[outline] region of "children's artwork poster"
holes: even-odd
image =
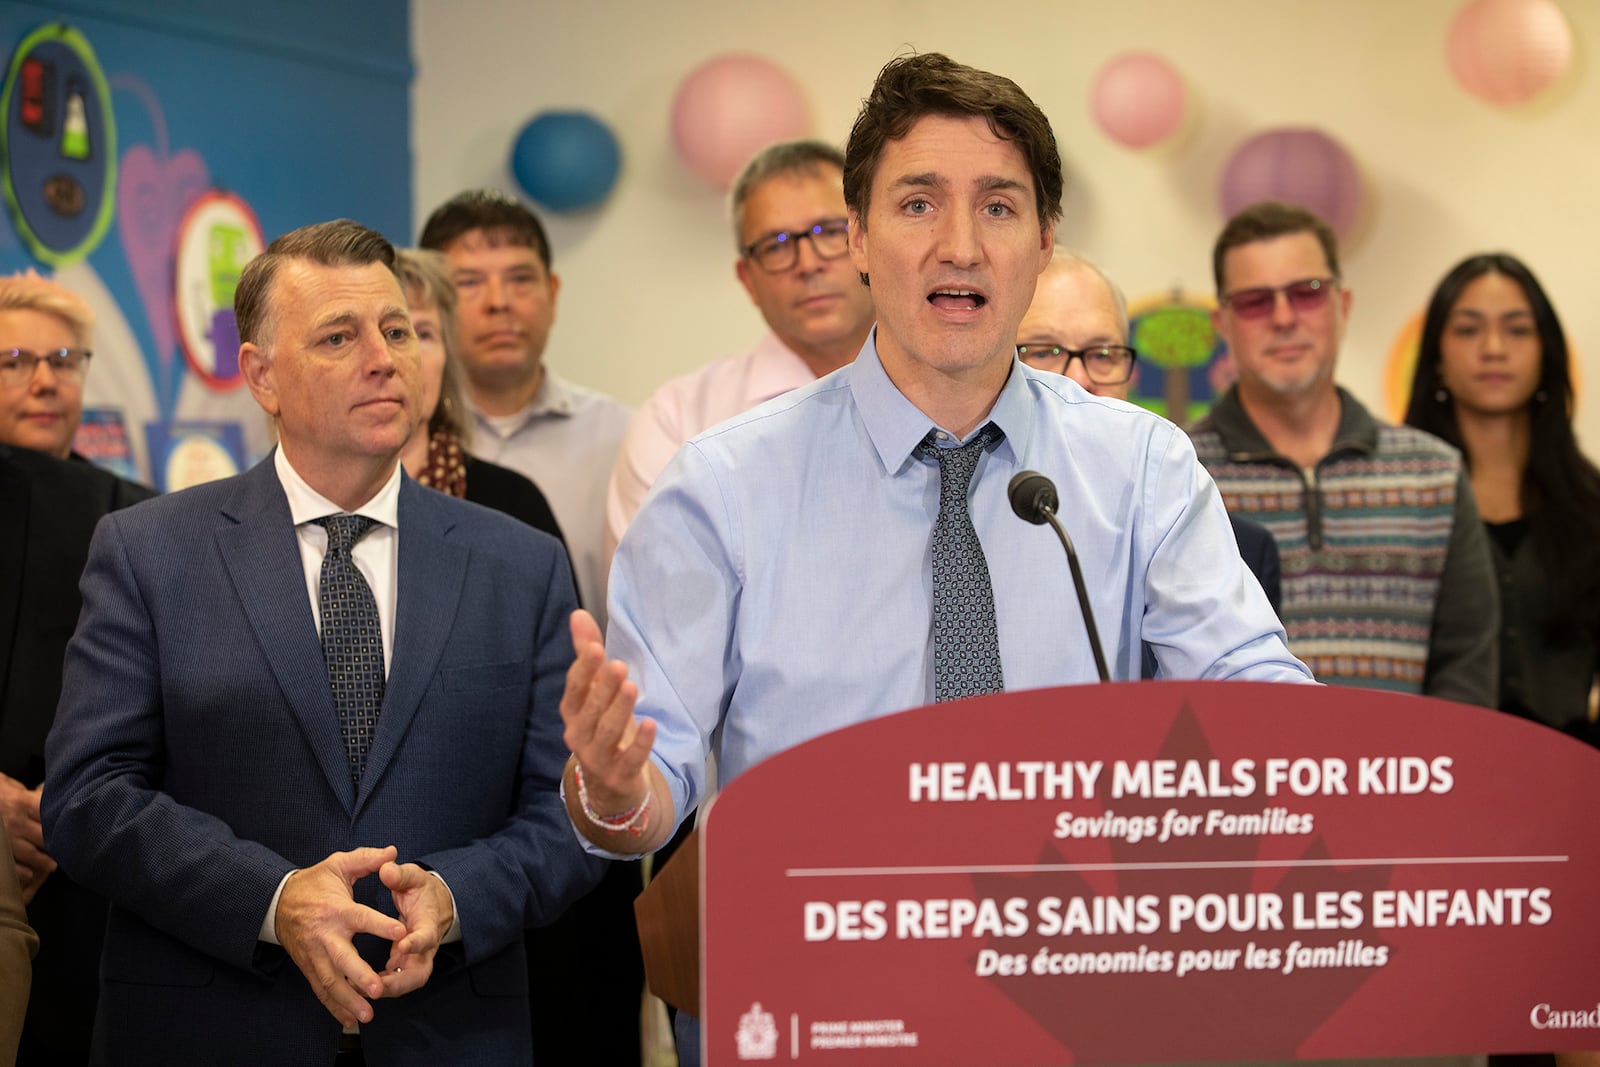
[[[1225,343],[1215,332],[1210,319],[1214,303],[1204,298],[1178,290],[1139,302],[1130,309],[1130,343],[1138,352],[1129,400],[1167,418],[1183,427],[1198,421],[1234,381],[1232,362]]]
[[[246,455],[242,429],[238,423],[188,421],[165,422],[147,425],[151,463],[157,489],[162,492],[174,492],[237,474],[244,470]]]
[[[4,194],[12,221],[34,255],[49,266],[80,261],[102,241],[111,220],[116,173],[116,133],[107,83],[90,43],[79,31],[62,23],[44,25],[29,33],[15,49],[1,93],[6,118],[0,129],[0,155]]]
[[[180,338],[187,364],[210,388],[228,391],[242,382],[238,358],[240,340],[233,300],[244,265],[266,248],[261,228],[249,204],[234,194],[211,190],[193,201],[179,226],[175,290]]]
[[[88,460],[120,477],[132,480],[140,480],[123,415],[119,409],[85,408],[74,438],[73,450]]]
[[[275,10],[270,21],[248,7],[189,4],[132,9],[100,0],[75,5],[72,18],[41,17],[39,4],[0,0],[0,191],[0,276],[34,268],[85,298],[94,312],[94,365],[84,385],[85,420],[79,450],[123,476],[166,488],[174,471],[197,472],[250,465],[271,448],[269,422],[241,382],[232,300],[242,268],[271,238],[305,224],[353,217],[403,246],[412,240],[409,86],[413,76],[406,0],[353,0],[348,4]],[[315,166],[306,145],[339,144],[339,166]],[[342,42],[357,36],[364,40],[362,64],[347,63]],[[232,427],[219,435],[193,432],[207,423]],[[141,431],[151,424],[167,428],[159,436]]]

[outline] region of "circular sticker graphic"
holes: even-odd
[[[0,97],[5,122],[0,125],[0,183],[17,229],[36,258],[58,268],[78,261],[93,251],[106,234],[113,212],[117,154],[114,122],[107,83],[88,40],[75,28],[54,22],[29,33],[15,51]]]
[[[187,363],[211,389],[219,391],[235,388],[242,382],[238,360],[240,341],[233,306],[234,295],[243,267],[266,247],[257,218],[247,203],[231,193],[213,191],[202,195],[192,204],[179,225],[175,266],[175,304],[180,340]]]

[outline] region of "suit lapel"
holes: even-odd
[[[394,644],[381,714],[356,801],[358,812],[396,755],[437,670],[455,618],[470,551],[463,540],[450,537],[455,521],[447,506],[449,498],[406,477],[402,480],[398,512],[399,528],[398,584]]]
[[[243,610],[294,719],[298,722],[333,792],[347,810],[353,810],[354,794],[349,766],[328,681],[327,670],[310,605],[298,543],[285,495],[270,457],[238,479],[236,492],[224,506],[216,540]]]

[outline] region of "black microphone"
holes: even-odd
[[[1008,498],[1017,516],[1034,525],[1048,524],[1054,529],[1067,555],[1072,578],[1081,609],[1091,649],[1101,681],[1110,681],[1080,565],[1072,541],[1056,517],[1059,500],[1055,487],[1049,478],[1037,472],[1024,470],[1013,476],[1008,485]]]

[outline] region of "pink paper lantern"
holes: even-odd
[[[751,54],[723,54],[704,63],[685,78],[678,89],[672,108],[672,137],[678,153],[691,170],[718,189],[726,190],[744,164],[758,151],[775,142],[808,136],[810,126],[808,110],[801,89],[785,71],[763,57]]]
[[[1166,140],[1178,131],[1183,122],[1186,100],[1186,89],[1182,78],[1164,58],[1152,53],[1125,53],[1107,63],[1097,75],[1091,93],[1091,109],[1097,123],[1108,136],[1130,148],[1146,148]]]
[[[1505,107],[1527,103],[1553,85],[1566,70],[1573,48],[1570,28],[1554,0],[1473,0],[1462,8],[1449,28],[1447,58],[1455,79],[1470,93],[1492,104]]]
[[[1358,217],[1363,196],[1360,177],[1351,156],[1339,143],[1316,129],[1284,128],[1264,132],[1245,142],[1234,152],[1225,169],[1221,185],[1221,203],[1225,219],[1251,204],[1263,200],[1278,200],[1304,207],[1325,219],[1341,237],[1346,237]]]

